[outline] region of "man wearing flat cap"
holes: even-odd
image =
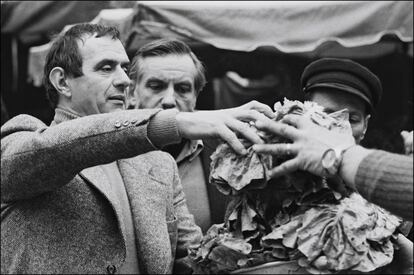
[[[305,99],[316,102],[324,107],[326,112],[331,113],[347,108],[349,112],[349,119],[352,129],[353,135],[357,143],[360,143],[364,136],[368,126],[369,119],[379,102],[382,94],[382,86],[378,77],[365,67],[349,59],[329,58],[323,58],[313,62],[306,67],[301,77],[301,86],[305,95]]]
[[[323,58],[313,62],[306,67],[301,77],[301,86],[305,95],[305,99],[315,102],[324,107],[326,112],[331,113],[347,108],[349,112],[349,120],[356,143],[359,144],[363,139],[368,126],[368,122],[379,102],[382,94],[382,86],[378,77],[365,67],[349,59],[329,58]],[[399,228],[404,235],[407,235],[412,227],[412,222],[406,222]]]

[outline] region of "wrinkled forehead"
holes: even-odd
[[[105,58],[119,61],[120,63],[129,62],[129,59],[122,43],[119,39],[115,38],[115,39],[108,35],[109,36],[96,37],[96,33],[92,35],[86,34],[78,41],[78,46],[80,54],[82,55],[83,61],[99,59]]]
[[[196,76],[197,70],[196,66],[190,55],[186,54],[167,54],[169,55],[157,56],[152,56],[144,57],[140,58],[139,63],[138,74],[142,76],[148,76],[152,75],[165,76],[189,77],[193,79]]]

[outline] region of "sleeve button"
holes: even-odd
[[[115,265],[108,265],[107,268],[108,274],[115,274],[116,270],[116,269]]]
[[[119,121],[115,121],[114,127],[115,126],[117,128],[121,127],[121,122]]]

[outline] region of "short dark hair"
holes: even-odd
[[[46,57],[44,69],[43,83],[47,93],[47,97],[52,107],[55,108],[58,102],[58,94],[55,88],[50,81],[49,76],[50,73],[53,68],[58,67],[63,68],[66,74],[71,77],[78,77],[83,75],[82,68],[82,57],[79,51],[78,45],[78,41],[83,41],[86,35],[90,35],[91,36],[96,34],[96,37],[108,36],[115,40],[120,38],[119,31],[114,27],[110,27],[98,24],[83,23],[75,25],[62,34],[56,37]]]
[[[141,76],[139,65],[141,60],[147,57],[151,57],[173,55],[189,55],[193,61],[195,65],[196,69],[196,75],[194,80],[194,84],[196,92],[200,92],[206,84],[205,69],[204,65],[202,63],[192,51],[188,45],[181,41],[176,39],[165,39],[159,39],[148,43],[143,46],[138,50],[133,58],[129,71],[129,76],[131,80],[134,80],[134,86]],[[133,86],[132,90],[136,88]]]

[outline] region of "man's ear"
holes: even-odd
[[[66,75],[64,69],[60,67],[54,67],[51,71],[49,75],[49,79],[52,84],[59,94],[69,98],[71,97],[71,92],[67,82]]]
[[[364,119],[364,126],[363,135],[361,139],[363,139],[363,137],[364,137],[368,127],[369,120],[371,116],[369,113]]]

